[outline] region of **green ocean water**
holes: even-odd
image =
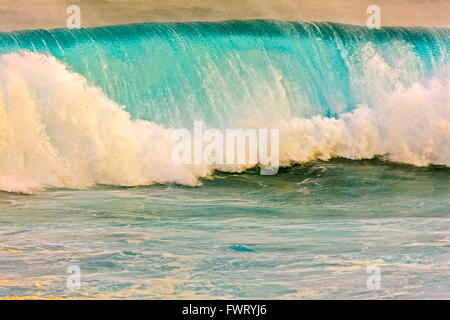
[[[10,280],[9,285],[0,287],[0,296],[24,296],[80,298],[270,298],[274,299],[321,298],[378,298],[385,299],[448,298],[450,258],[449,241],[449,170],[445,168],[419,168],[376,161],[333,160],[329,162],[319,162],[282,170],[277,176],[263,177],[250,171],[242,174],[217,174],[214,178],[202,181],[203,185],[195,188],[176,185],[159,185],[137,188],[119,188],[103,185],[90,190],[50,190],[31,195],[1,194],[0,242],[2,251],[2,277]],[[68,265],[78,265],[81,271],[81,290],[69,290],[66,286]],[[381,288],[376,290],[367,289],[368,266],[379,266],[381,273]]]

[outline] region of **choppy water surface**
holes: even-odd
[[[30,195],[0,194],[0,271],[2,275],[0,296],[115,298],[396,298],[449,298],[450,244],[449,180],[450,172],[447,168],[419,168],[374,161],[355,161],[335,160],[284,169],[278,176],[262,177],[252,172],[240,174],[218,174],[214,179],[202,181],[203,186],[194,188],[175,185],[160,185],[138,188],[99,187],[88,190],[52,190]],[[66,288],[67,267],[74,264],[81,268],[81,291],[71,291]],[[381,290],[368,290],[366,268],[374,264],[381,269]]]

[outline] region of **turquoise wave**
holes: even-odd
[[[375,106],[400,86],[407,87],[416,82],[439,75],[449,62],[450,29],[441,29],[392,27],[373,30],[363,27],[331,23],[289,22],[255,20],[242,21],[177,23],[145,23],[75,30],[62,29],[25,31],[0,34],[0,54],[19,52],[24,50],[52,55],[69,65],[72,70],[83,75],[91,85],[100,86],[109,98],[126,107],[133,118],[153,121],[169,127],[192,126],[194,120],[202,119],[210,126],[223,127],[232,124],[238,118],[257,113],[264,117],[287,119],[294,117],[309,118],[315,115],[334,117],[353,110],[359,105]],[[381,63],[390,70],[377,70],[367,65]]]
[[[355,160],[376,158],[419,166],[437,165],[450,166],[450,29],[384,28],[375,31],[362,27],[328,23],[302,23],[271,21],[228,21],[224,22],[170,23],[147,23],[75,30],[36,30],[0,34],[0,191],[28,192],[43,188],[85,188],[100,184],[123,186],[148,185],[156,183],[177,183],[197,186],[201,178],[211,176],[215,170],[241,172],[256,164],[225,167],[219,164],[177,165],[172,160],[174,128],[192,128],[195,121],[203,121],[206,128],[279,128],[279,166],[285,167],[317,160],[340,158]]]

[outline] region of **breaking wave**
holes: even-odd
[[[216,169],[241,172],[246,166],[224,168],[211,165],[176,165],[171,162],[172,131],[180,126],[192,127],[194,120],[202,120],[210,128],[280,128],[280,162],[282,166],[340,157],[351,159],[365,159],[381,156],[387,160],[421,166],[432,164],[450,166],[450,71],[448,55],[449,31],[444,29],[418,29],[390,28],[375,30],[343,25],[261,21],[235,22],[217,23],[144,24],[79,30],[58,30],[0,34],[0,191],[24,192],[53,187],[84,188],[98,184],[125,186],[172,182],[196,186],[199,178],[209,175]]]

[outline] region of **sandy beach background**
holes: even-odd
[[[81,27],[89,27],[155,21],[163,22],[172,21],[214,21],[236,19],[275,19],[295,21],[327,21],[361,25],[365,25],[368,17],[366,10],[369,5],[378,5],[381,9],[382,26],[419,26],[450,27],[450,0],[345,0],[341,1],[319,0],[202,0],[183,1],[179,0],[16,0],[12,1],[0,0],[0,31],[10,31],[14,30],[64,28],[69,14],[65,11],[69,5],[78,5],[81,10]]]

